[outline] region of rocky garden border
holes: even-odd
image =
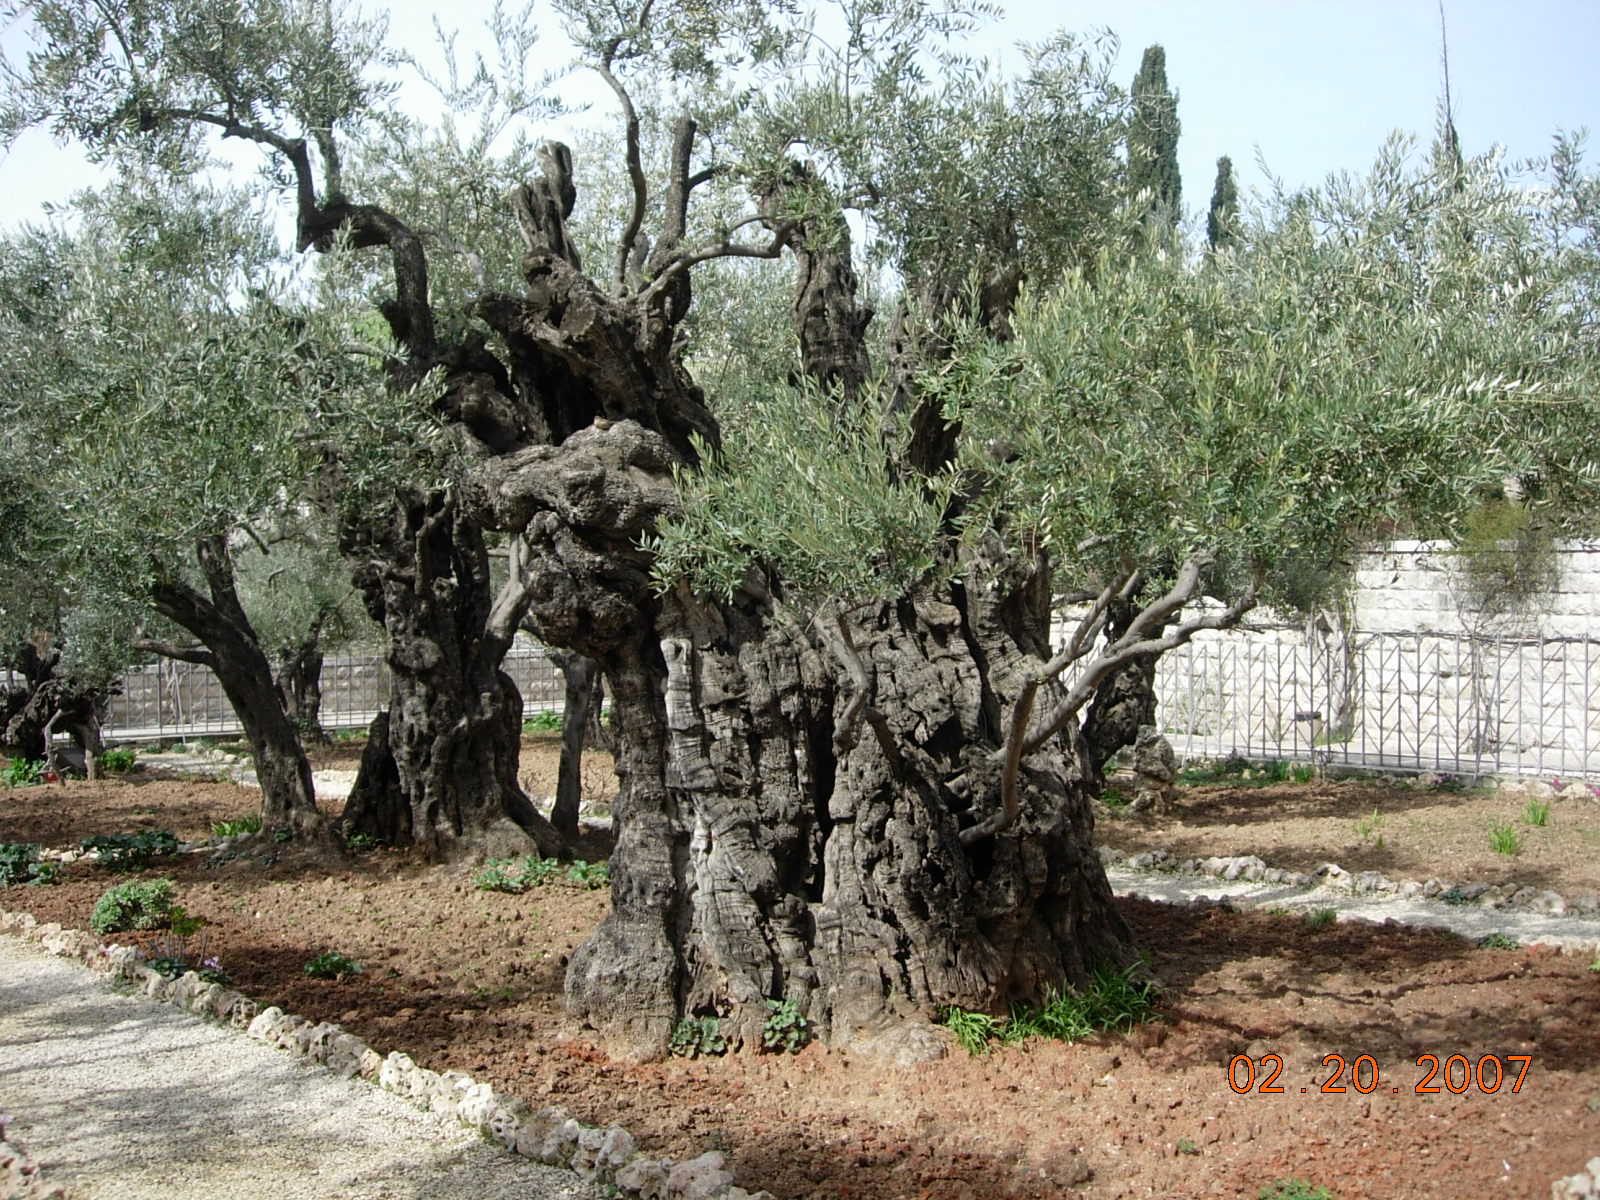
[[[332,1022],[313,1022],[271,1006],[264,1009],[240,992],[203,980],[192,971],[174,980],[148,966],[138,946],[104,945],[93,934],[52,923],[41,924],[30,914],[0,910],[0,934],[10,935],[132,985],[145,998],[227,1024],[252,1038],[318,1063],[343,1078],[357,1077],[409,1100],[426,1111],[452,1116],[509,1152],[549,1165],[571,1169],[583,1180],[613,1187],[619,1195],[647,1200],[775,1200],[765,1191],[752,1193],[734,1184],[724,1156],[715,1150],[685,1161],[643,1155],[626,1129],[614,1124],[603,1128],[582,1124],[557,1105],[534,1108],[519,1098],[504,1095],[458,1071],[437,1072],[417,1066],[409,1056],[397,1051],[384,1055]],[[44,1182],[36,1165],[4,1137],[0,1122],[0,1183],[6,1184],[5,1200],[68,1200],[62,1187]]]

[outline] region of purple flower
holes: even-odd
[[[219,957],[214,956],[203,959],[202,966],[208,969],[215,970],[219,969],[221,965]]]

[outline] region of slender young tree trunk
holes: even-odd
[[[157,610],[193,635],[206,649],[202,652],[144,644],[147,648],[211,667],[243,727],[253,753],[263,799],[263,828],[268,831],[287,830],[295,836],[323,836],[329,832],[328,824],[316,807],[311,769],[294,724],[285,711],[268,658],[259,643],[234,591],[231,565],[224,542],[220,538],[202,540],[196,551],[209,586],[209,598],[178,580],[161,579],[153,586],[152,598]]]
[[[307,742],[324,743],[329,739],[320,722],[321,693],[320,678],[324,657],[321,646],[319,621],[307,638],[277,667],[276,680],[285,710]]]
[[[566,651],[550,651],[551,659],[562,672],[564,689],[562,735],[557,787],[550,819],[556,830],[569,839],[578,838],[582,795],[582,758],[585,747],[591,740],[593,727],[597,722],[601,692],[598,665],[581,655]]]

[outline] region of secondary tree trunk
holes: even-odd
[[[324,659],[320,638],[320,629],[313,629],[309,636],[277,666],[276,679],[285,710],[307,741],[322,743],[327,742],[327,736],[320,723],[321,692],[320,677]]]
[[[562,672],[564,688],[562,735],[557,787],[550,820],[556,831],[573,840],[579,835],[580,812],[582,797],[582,755],[597,719],[601,694],[599,667],[591,660],[570,651],[549,651],[552,660]]]
[[[947,1003],[999,1013],[1013,1000],[1038,1001],[1048,987],[1083,979],[1100,963],[1126,964],[1134,956],[1093,845],[1088,772],[1072,740],[1024,763],[1021,817],[1004,833],[966,846],[959,837],[999,805],[1001,721],[1043,648],[1044,632],[998,602],[954,590],[859,612],[847,625],[870,688],[852,729],[846,725],[857,687],[848,668],[800,631],[751,611],[716,611],[676,597],[661,622],[682,632],[608,664],[623,790],[613,868],[613,912],[573,959],[566,984],[569,1013],[627,1054],[658,1056],[679,1017],[716,1012],[747,1042],[758,1038],[767,999],[793,999],[817,1031],[836,1043],[912,1059],[936,1053],[941,1042],[924,1025]]]
[[[406,827],[413,842],[437,859],[558,853],[565,843],[522,791],[517,778],[522,702],[514,682],[500,669],[516,622],[496,632],[491,626],[495,597],[489,586],[489,558],[479,526],[459,514],[453,496],[437,492],[402,503],[355,575],[372,616],[384,625],[391,689],[384,754],[365,755],[356,784],[363,802],[346,812],[346,829],[386,837]]]
[[[151,595],[157,610],[193,635],[207,650],[201,656],[176,649],[179,656],[211,667],[250,741],[263,800],[262,819],[265,831],[287,830],[297,836],[324,836],[329,826],[315,806],[312,772],[300,741],[298,730],[283,708],[269,660],[234,593],[231,565],[222,539],[206,539],[198,545],[198,556],[212,593],[207,598],[179,580],[159,579]]]

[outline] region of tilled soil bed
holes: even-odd
[[[172,877],[184,907],[208,920],[208,946],[244,993],[309,1018],[336,1021],[384,1052],[399,1048],[434,1070],[459,1069],[536,1104],[559,1103],[585,1122],[624,1124],[648,1151],[679,1156],[723,1149],[740,1184],[781,1198],[963,1200],[1060,1197],[1253,1196],[1293,1177],[1342,1197],[1540,1197],[1600,1151],[1600,977],[1584,959],[1538,949],[1486,950],[1448,934],[1390,926],[1326,924],[1212,906],[1178,908],[1130,899],[1121,903],[1162,989],[1159,1021],[1075,1045],[1039,1041],[973,1058],[957,1047],[939,1062],[899,1069],[811,1045],[797,1055],[737,1054],[640,1066],[617,1063],[564,1028],[560,995],[566,958],[606,911],[606,892],[550,884],[518,896],[474,890],[470,872],[427,866],[390,850],[332,859],[266,846],[216,866],[193,854],[139,873]],[[1439,826],[1424,793],[1346,784],[1194,790],[1167,824],[1101,818],[1101,838],[1122,849],[1171,848],[1184,855],[1256,853],[1271,864],[1306,870],[1327,859],[1400,877],[1468,876],[1481,862],[1465,831],[1487,825],[1494,798],[1441,792]],[[190,838],[251,808],[253,793],[232,785],[135,776],[122,780],[0,791],[0,840],[66,846],[92,835],[163,827]],[[1565,891],[1600,884],[1585,821],[1600,827],[1600,809],[1557,808],[1519,861],[1487,865]],[[98,895],[128,875],[77,862],[56,886],[0,889],[0,906],[82,928]],[[334,981],[307,978],[303,964],[326,950],[348,955],[363,969]],[[1385,817],[1384,846],[1352,829],[1375,805]],[[527,769],[548,771],[552,742],[526,746]],[[1460,859],[1440,864],[1453,828],[1461,832]],[[1429,1080],[1428,1055],[1438,1056],[1442,1072]],[[1506,1079],[1491,1093],[1497,1059]]]

